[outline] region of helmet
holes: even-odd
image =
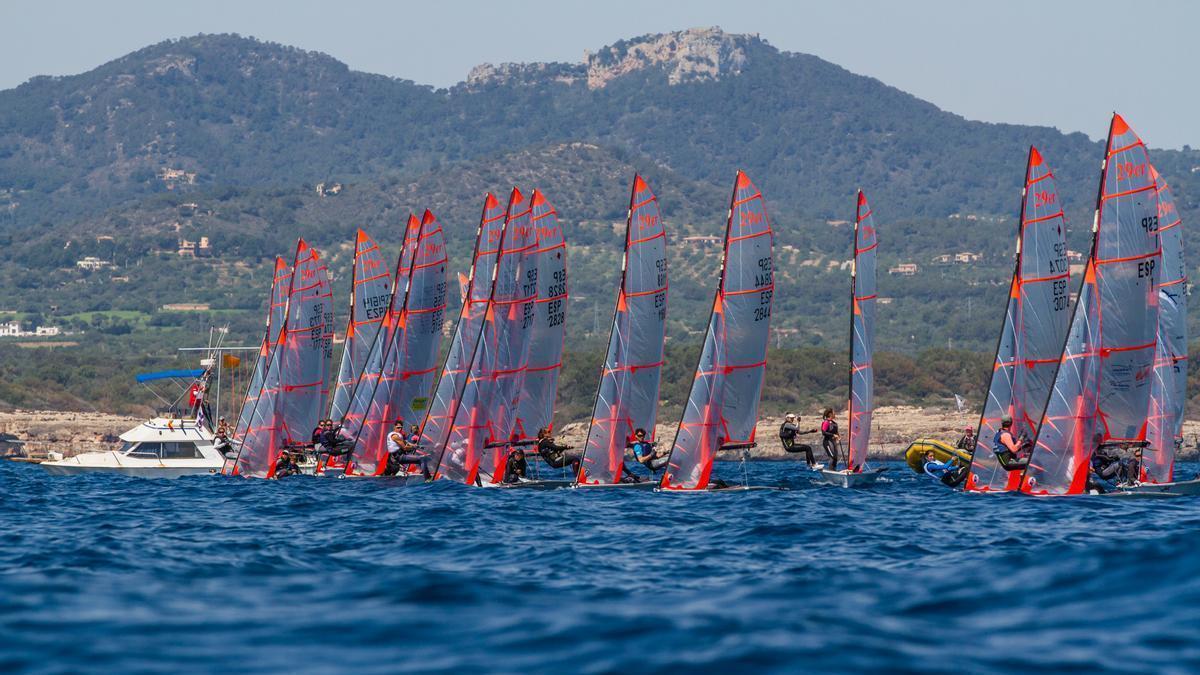
[[[785,415],[785,419],[795,419],[796,415],[793,413],[788,413]]]
[[[1011,425],[1013,421],[1012,417],[1009,415],[1005,415],[1001,417],[1001,426]]]

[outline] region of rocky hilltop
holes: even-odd
[[[665,72],[669,85],[718,80],[723,76],[740,74],[748,62],[747,47],[752,44],[767,44],[757,36],[725,33],[718,27],[708,27],[658,34],[650,34],[618,42],[595,51],[585,50],[583,63],[524,63],[480,64],[471,70],[465,83],[468,89],[497,85],[531,85],[550,81],[568,85],[584,84],[591,90],[602,89],[618,78],[637,72],[658,69]]]

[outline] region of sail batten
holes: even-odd
[[[1003,416],[1013,418],[1013,439],[1036,436],[1067,334],[1069,315],[1069,267],[1066,252],[1066,224],[1053,173],[1036,147],[1030,147],[1017,234],[1016,258],[1006,310],[998,339],[993,371],[976,432],[977,446],[965,488],[969,491],[1009,491],[1019,488],[1021,471],[1004,471],[992,449]]]
[[[1092,454],[1100,443],[1142,443],[1145,439],[1158,325],[1159,210],[1157,190],[1145,145],[1119,115],[1113,114],[1098,191],[1091,252],[1085,268],[1084,279],[1055,378],[1020,489],[1025,493],[1041,495],[1081,494],[1086,490]]]
[[[744,172],[739,171],[736,178],[727,221],[719,284],[713,302],[708,327],[688,398],[659,487],[668,490],[700,490],[708,488],[716,455],[723,448],[731,445],[746,446],[754,443],[754,434],[764,375],[774,283],[772,250],[773,237],[761,194]]]
[[[647,442],[654,443],[666,326],[668,283],[665,230],[655,196],[641,176],[634,176],[627,219],[621,282],[617,296],[608,349],[602,369],[577,482],[585,484],[610,484],[621,481],[625,446],[635,429],[644,429]]]

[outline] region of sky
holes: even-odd
[[[756,33],[781,50],[813,54],[858,73],[876,78],[969,119],[1050,126],[1099,138],[1106,133],[1110,111],[1119,110],[1152,147],[1200,146],[1200,87],[1195,86],[1200,58],[1200,3],[1181,0],[1110,1],[1024,0],[797,1],[547,0],[389,2],[382,0],[201,0],[189,3],[122,0],[20,3],[4,0],[9,10],[0,26],[0,89],[11,88],[36,75],[65,75],[83,72],[142,47],[167,39],[197,34],[229,32],[327,53],[356,69],[443,87],[463,80],[471,67],[483,62],[582,61],[584,54],[624,38],[701,26],[719,26],[729,32]]]

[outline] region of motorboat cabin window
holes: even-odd
[[[157,442],[144,442],[133,445],[125,454],[130,457],[151,458],[158,458],[160,454],[162,444]]]
[[[203,457],[194,443],[185,441],[186,442],[163,442],[161,457],[164,459],[202,459]]]
[[[127,454],[137,446],[138,442],[124,441],[118,452],[123,455]]]

